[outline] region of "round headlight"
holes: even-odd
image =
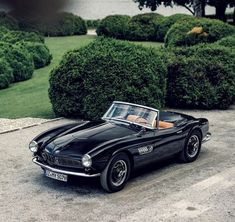
[[[92,161],[91,157],[87,154],[85,154],[82,159],[82,165],[85,167],[91,167],[92,163]]]
[[[38,143],[35,141],[31,141],[29,145],[29,149],[33,152],[37,152],[38,150]]]

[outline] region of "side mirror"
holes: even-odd
[[[137,135],[137,137],[140,137],[146,133],[146,128],[144,127],[142,127],[140,131]]]

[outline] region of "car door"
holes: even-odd
[[[159,130],[157,129],[151,132],[149,132],[142,136],[142,137],[139,141],[138,146],[135,147],[134,157],[135,161],[135,166],[137,167],[165,158],[174,154],[180,151],[182,148],[184,144],[185,138],[187,134],[184,128],[182,127],[172,127],[174,128],[167,129],[163,129]]]

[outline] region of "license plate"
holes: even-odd
[[[46,170],[45,173],[46,176],[53,179],[62,181],[67,182],[68,180],[68,176],[64,174],[56,173],[52,171]]]

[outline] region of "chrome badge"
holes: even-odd
[[[153,146],[151,145],[147,145],[149,146],[146,146],[138,148],[139,155],[142,155],[150,153],[153,151]]]

